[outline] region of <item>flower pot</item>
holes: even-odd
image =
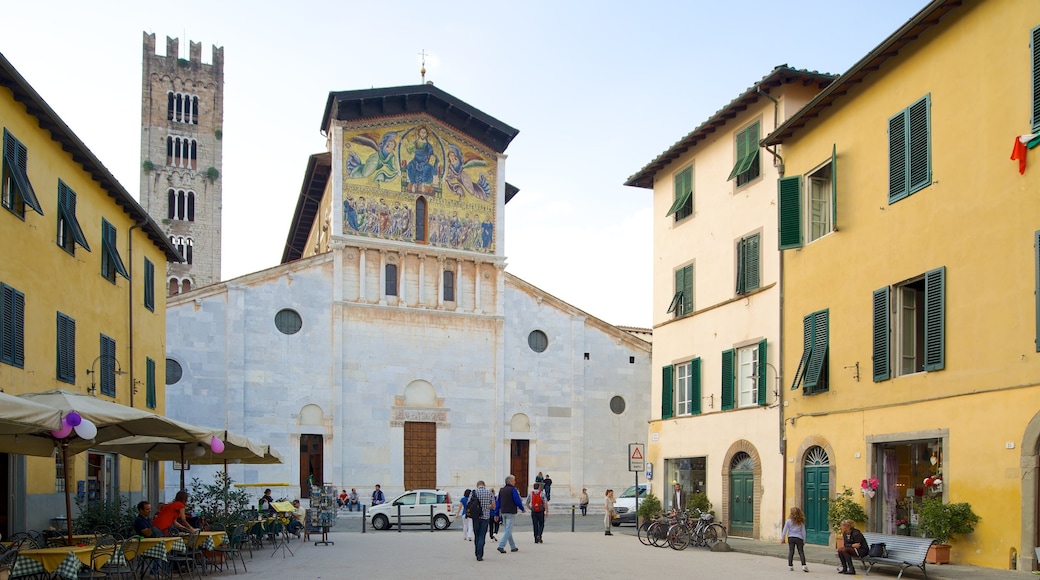
[[[938,564],[950,564],[950,554],[951,546],[947,544],[932,544],[929,548],[926,560],[927,563]]]

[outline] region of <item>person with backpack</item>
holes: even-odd
[[[485,481],[479,480],[476,489],[472,490],[467,505],[466,515],[472,519],[474,530],[474,542],[476,561],[483,561],[487,529],[491,512],[497,507],[494,495],[485,487]]]
[[[462,497],[459,501],[459,507],[456,515],[457,519],[460,515],[463,519],[463,538],[465,542],[467,540],[472,541],[474,537],[473,530],[473,520],[469,517],[467,509],[467,504],[471,496],[471,489],[466,489]]]
[[[534,483],[532,492],[528,496],[525,505],[531,510],[531,514],[535,543],[543,543],[542,539],[548,508],[548,500],[544,492],[541,488],[542,484],[538,483]]]

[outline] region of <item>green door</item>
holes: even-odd
[[[830,494],[829,481],[829,458],[824,450],[818,446],[809,449],[803,469],[804,501],[804,511],[806,519],[806,542],[812,544],[828,545],[830,532],[827,525],[828,499]]]
[[[730,519],[729,532],[733,535],[749,537],[753,536],[754,516],[754,461],[747,453],[741,452],[736,455],[731,462],[730,481]]]

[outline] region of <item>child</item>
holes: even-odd
[[[804,545],[806,533],[805,526],[805,517],[803,511],[797,507],[791,507],[788,518],[781,533],[780,543],[784,543],[784,538],[786,535],[789,546],[788,557],[788,566],[790,571],[793,571],[793,557],[796,547],[798,552],[803,572],[809,572],[806,563],[804,552]]]

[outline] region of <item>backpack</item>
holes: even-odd
[[[868,557],[884,558],[888,557],[886,546],[886,544],[880,542],[871,545],[868,552]]]
[[[475,520],[481,519],[483,514],[483,510],[481,502],[474,491],[470,496],[467,501],[465,515],[465,517]]]
[[[533,512],[538,513],[542,512],[544,508],[543,499],[540,491],[532,494],[531,499],[531,508]]]

